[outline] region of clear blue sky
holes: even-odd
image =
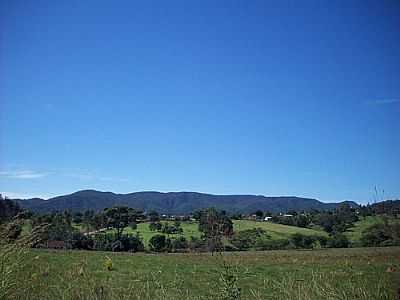
[[[223,194],[297,195],[317,198],[323,201],[354,200],[365,203],[374,199],[374,186],[385,190],[385,198],[400,198],[400,1],[99,1],[0,1],[0,191],[11,196],[52,196],[89,188],[123,193],[144,190],[175,191],[195,191]]]

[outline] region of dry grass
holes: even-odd
[[[23,237],[13,241],[9,241],[9,229],[14,225],[19,225],[17,220],[10,224],[1,226],[0,231],[0,299],[7,299],[18,298],[21,294],[26,293],[27,286],[24,284],[23,280],[28,271],[31,266],[30,261],[31,260],[30,249],[31,245],[37,242],[46,226],[41,226],[36,228],[28,235],[24,235]]]
[[[34,264],[24,275],[32,280],[25,281],[30,285],[24,288],[28,292],[16,299],[239,299],[234,295],[239,295],[242,299],[316,299],[394,299],[399,278],[400,256],[400,248],[385,248],[334,249],[315,251],[282,251],[227,253],[222,256],[213,257],[207,254],[168,254],[156,255],[136,254],[132,255],[81,251],[31,251]],[[107,255],[112,262],[111,270],[104,265]]]
[[[33,250],[28,247],[40,237],[40,228],[12,243],[5,243],[4,229],[0,245],[0,299],[42,300],[59,299],[93,300],[118,299],[223,299],[228,300],[265,299],[276,300],[291,299],[306,300],[395,299],[400,280],[400,247],[376,248],[331,249],[307,251],[277,251],[226,253],[222,255],[212,256],[208,254],[161,254],[157,255],[137,254],[124,254],[83,251],[55,251]]]

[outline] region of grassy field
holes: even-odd
[[[149,228],[149,223],[139,223],[136,230],[133,230],[129,227],[128,227],[124,229],[124,233],[136,234],[138,231],[143,240],[143,242],[146,247],[151,237],[157,234],[162,234],[162,233],[154,231],[150,231]],[[182,222],[180,227],[184,230],[182,234],[171,234],[168,236],[173,237],[178,237],[183,236],[187,238],[189,240],[191,236],[195,237],[199,237],[202,235],[201,234],[198,230],[198,223],[194,222]],[[170,222],[171,224],[174,222]]]
[[[227,253],[222,255],[198,254],[121,254],[101,252],[75,251],[54,251],[36,250],[31,252],[32,263],[20,278],[21,285],[30,285],[19,288],[24,291],[17,299],[237,299],[228,297],[229,291],[238,286],[241,291],[241,299],[308,299],[312,300],[331,299],[395,299],[396,290],[399,286],[400,248],[391,248],[367,248],[333,249],[306,251],[276,251]],[[105,261],[112,264],[111,271],[106,268]],[[238,282],[232,281],[226,283],[227,278],[236,278]]]
[[[319,231],[311,229],[285,225],[272,223],[273,222],[259,222],[247,220],[234,220],[234,231],[241,231],[259,227],[265,230],[270,234],[272,239],[288,237],[292,234],[296,233],[300,233],[306,235],[322,235],[327,236],[327,233],[323,231]]]
[[[259,222],[248,220],[234,220],[234,231],[241,231],[254,228],[260,227],[268,232],[272,239],[276,239],[288,237],[292,234],[297,233],[301,233],[307,235],[328,235],[324,232],[310,229],[271,223],[272,222]],[[150,231],[149,228],[148,223],[139,223],[137,229],[133,230],[128,227],[124,229],[124,233],[131,233],[136,234],[138,231],[143,239],[145,246],[147,246],[149,241],[152,236],[156,234],[161,234],[158,232]],[[181,226],[183,230],[183,234],[179,234],[169,235],[173,237],[185,236],[188,240],[192,236],[200,238],[201,234],[198,230],[198,222],[182,222]]]

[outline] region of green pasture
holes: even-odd
[[[18,299],[177,299],[229,299],[223,297],[227,287],[222,279],[228,270],[229,278],[235,278],[235,285],[240,289],[241,299],[296,299],[300,300],[347,299],[395,299],[396,290],[399,286],[400,248],[360,248],[299,251],[295,250],[229,253],[214,255],[208,253],[166,254],[137,254],[77,251],[59,251],[37,250],[31,251],[29,265],[21,278],[21,293]]]
[[[311,229],[303,228],[272,223],[273,222],[266,222],[246,220],[234,220],[234,231],[236,232],[256,228],[261,228],[267,231],[267,232],[271,237],[271,239],[288,238],[292,234],[297,233],[301,233],[305,235],[327,235],[325,232]],[[132,230],[129,226],[124,229],[124,233],[136,234],[139,233],[143,240],[146,247],[151,237],[157,234],[161,234],[160,232],[150,231],[149,228],[149,223],[139,223],[136,230]],[[181,227],[183,230],[183,234],[170,234],[169,237],[176,237],[183,236],[188,239],[192,237],[200,237],[201,233],[198,229],[198,222],[181,222]]]

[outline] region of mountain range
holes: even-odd
[[[187,214],[199,209],[211,207],[225,210],[232,213],[252,213],[257,210],[270,211],[275,213],[286,212],[291,210],[300,211],[304,210],[307,211],[314,209],[321,210],[331,210],[343,203],[347,203],[354,207],[359,205],[354,202],[324,203],[315,199],[290,196],[270,197],[259,195],[217,195],[193,192],[167,192],[167,193],[151,191],[129,193],[127,194],[118,194],[110,192],[104,192],[93,190],[83,190],[70,194],[56,197],[46,200],[38,198],[26,199],[15,199],[24,208],[37,212],[45,212],[69,210],[76,212],[89,209],[97,211],[117,205],[124,205],[145,211],[155,210],[160,213],[165,214]]]

